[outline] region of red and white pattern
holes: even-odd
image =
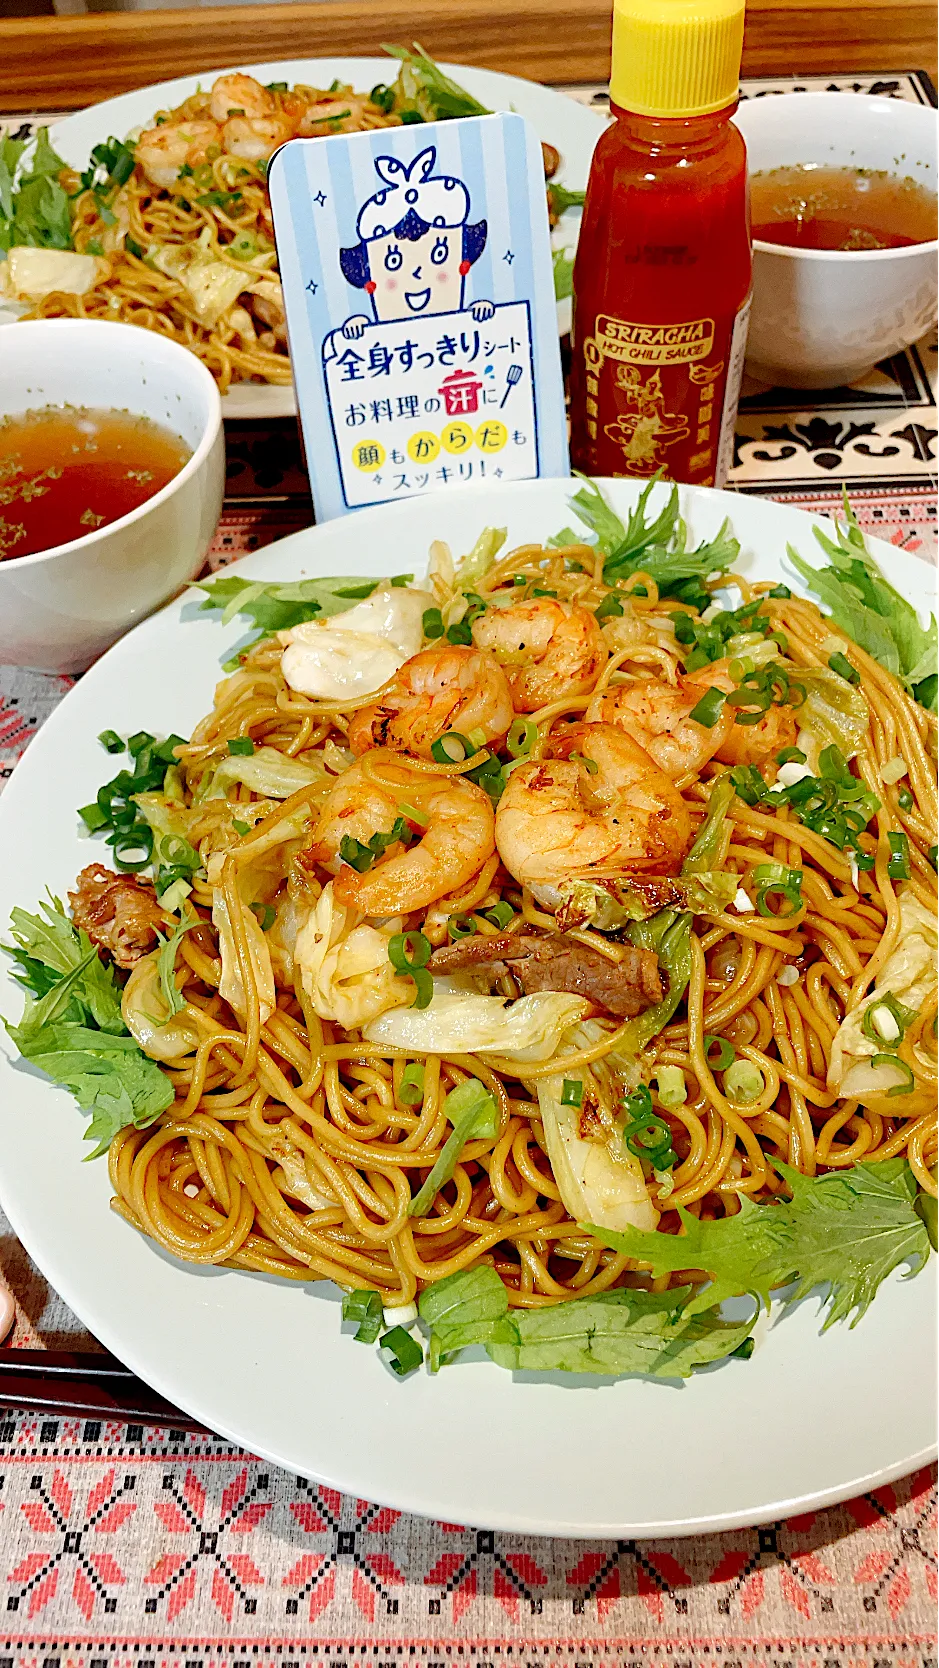
[[[287,1475],[213,1438],[72,1419],[42,1421],[25,1414],[0,1426],[0,1520],[8,1638],[0,1642],[0,1668],[190,1668],[307,1659],[347,1668],[360,1661],[505,1662],[524,1668],[554,1664],[695,1668],[707,1662],[786,1668],[928,1668],[934,1664],[936,1486],[932,1469],[837,1508],[766,1527],[675,1541],[598,1543],[534,1538],[414,1519]]]

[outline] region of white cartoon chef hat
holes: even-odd
[[[469,217],[470,199],[466,186],[456,177],[444,175],[431,176],[436,157],[436,147],[432,145],[420,153],[409,166],[393,156],[380,156],[375,159],[376,172],[386,184],[386,189],[379,191],[364,204],[358,216],[357,229],[360,239],[365,242],[387,235],[412,213],[430,227],[456,227],[464,224]]]

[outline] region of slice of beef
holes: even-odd
[[[114,873],[98,863],[82,869],[76,880],[76,889],[67,895],[75,924],[86,932],[93,943],[107,951],[117,966],[129,969],[156,945],[157,930],[165,926],[166,918],[158,903],[152,884],[129,873]]]
[[[562,935],[539,936],[521,933],[484,937],[477,934],[436,950],[427,964],[431,973],[443,974],[473,968],[489,972],[494,979],[509,970],[526,994],[551,990],[580,995],[619,1018],[631,1018],[662,998],[663,988],[656,955],[651,951],[628,946],[622,959],[615,963],[593,949]]]

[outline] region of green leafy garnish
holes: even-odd
[[[442,71],[418,43],[414,42],[411,48],[385,44],[383,50],[400,61],[401,66],[395,85],[394,109],[402,116],[409,111],[416,113],[422,120],[430,122],[491,114],[489,110]]]
[[[510,1370],[563,1371],[619,1376],[640,1374],[662,1378],[686,1378],[698,1367],[733,1354],[749,1336],[755,1316],[741,1322],[723,1322],[716,1314],[688,1315],[686,1289],[659,1294],[622,1288],[594,1297],[578,1298],[542,1309],[509,1311],[507,1291],[495,1270],[485,1265],[447,1277],[423,1292],[418,1303],[421,1319],[431,1327],[430,1366],[433,1372],[462,1348],[481,1343],[495,1363]]]
[[[66,165],[50,145],[47,127],[38,130],[34,147],[24,162],[29,142],[8,137],[0,138],[0,252],[18,246],[66,250],[72,248],[71,217],[68,195],[59,183],[59,174]]]
[[[369,597],[381,581],[376,579],[340,577],[310,579],[293,583],[257,583],[228,574],[199,583],[199,588],[207,593],[200,611],[222,610],[222,623],[227,624],[237,613],[247,615],[258,628],[258,635],[245,647],[251,647],[278,632],[318,617],[324,618],[347,611],[350,600]],[[224,665],[224,670],[235,670],[245,649]]]
[[[916,1183],[905,1160],[898,1158],[808,1178],[778,1160],[773,1160],[791,1193],[791,1201],[758,1206],[741,1194],[739,1213],[716,1221],[701,1221],[679,1208],[683,1231],[681,1236],[643,1233],[633,1228],[618,1233],[588,1225],[585,1230],[620,1253],[644,1260],[655,1274],[700,1269],[712,1277],[709,1285],[694,1296],[685,1312],[688,1317],[710,1309],[730,1297],[748,1294],[767,1304],[774,1289],[796,1281],[788,1302],[794,1302],[819,1284],[827,1284],[825,1328],[853,1313],[852,1326],[865,1313],[883,1280],[903,1262],[910,1262],[912,1274],[918,1272],[930,1254],[926,1228],[915,1209]]]
[[[146,1128],[174,1101],[173,1086],[157,1064],[142,1053],[124,1024],[113,969],[105,967],[89,937],[69,920],[59,899],[51,898],[35,916],[16,908],[10,917],[14,946],[9,949],[19,965],[18,977],[29,993],[19,1024],[3,1023],[23,1058],[72,1091],[82,1109],[93,1113],[84,1139],[96,1142],[90,1157],[98,1157],[125,1125]]]
[[[835,519],[836,537],[834,541],[819,527],[814,528],[816,538],[832,564],[817,570],[789,545],[788,556],[809,588],[829,607],[832,620],[887,670],[897,677],[917,701],[935,712],[937,703],[937,623],[934,615],[924,629],[914,606],[891,585],[868,550],[864,536],[844,490],[844,523]]]
[[[588,480],[571,500],[571,507],[594,535],[596,543],[605,556],[604,579],[609,585],[625,580],[641,569],[654,580],[662,597],[672,597],[701,609],[712,600],[703,583],[707,578],[728,571],[739,555],[739,542],[732,537],[726,520],[713,540],[707,541],[692,551],[687,548],[687,529],[679,514],[678,487],[673,485],[665,504],[656,516],[647,513],[650,494],[661,479],[661,470],[644,487],[624,526],[594,482]]]
[[[574,256],[567,250],[562,248],[555,248],[552,252],[553,280],[555,297],[558,301],[572,296],[573,288]],[[574,543],[578,542],[575,537],[562,542]]]
[[[170,1018],[179,1012],[187,1005],[176,984],[175,969],[177,952],[183,937],[191,930],[200,924],[197,916],[191,915],[183,919],[170,935],[165,937],[157,932],[157,937],[160,947],[157,962],[159,980],[162,995]]]
[[[570,190],[561,183],[553,180],[548,182],[547,193],[549,210],[557,219],[570,209],[576,207],[582,207],[585,201],[585,192],[580,190]]]

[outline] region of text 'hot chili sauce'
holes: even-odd
[[[736,106],[744,20],[744,0],[614,0],[611,123],[594,152],[573,276],[573,350],[571,380],[571,454],[574,467],[591,475],[649,477],[661,468],[671,480],[721,486],[732,461],[734,424],[745,350],[751,276],[746,157],[743,139],[730,118]]]

